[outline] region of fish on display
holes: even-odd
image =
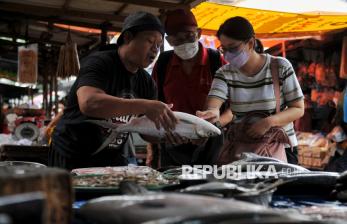
[[[119,133],[126,132],[133,132],[149,136],[160,138],[164,138],[167,132],[162,126],[158,130],[154,123],[145,116],[132,119],[129,123],[123,124],[115,124],[111,122],[107,122],[102,120],[87,120],[86,122],[92,123],[103,127],[113,129],[110,135],[104,142],[96,151],[94,154],[98,153],[115,139]],[[216,136],[221,134],[221,130],[209,122],[196,116],[189,114],[181,112],[173,112],[176,117],[178,121],[175,128],[172,132],[177,134],[188,139],[198,139],[211,137]]]
[[[154,193],[156,194],[133,195],[111,196],[103,197],[95,199],[89,201],[76,211],[78,216],[82,219],[92,223],[107,224],[111,223],[114,224],[120,223],[135,224],[148,222],[149,223],[167,223],[165,222],[156,222],[156,220],[164,219],[179,218],[188,219],[195,218],[201,221],[189,222],[186,223],[279,223],[305,223],[309,218],[297,214],[290,216],[289,213],[284,213],[262,206],[237,200],[217,198],[206,196],[176,193]],[[220,218],[213,219],[209,222],[203,222],[207,219],[216,215],[221,216],[227,215],[227,219],[222,219],[229,222],[220,222]],[[175,223],[184,223],[186,222],[172,222]],[[266,218],[271,218],[271,222]],[[264,220],[269,222],[262,222]]]
[[[216,181],[198,185],[194,185],[181,190],[181,192],[193,193],[206,192],[210,192],[221,193],[226,194],[227,193],[232,196],[241,193],[254,193],[267,191],[271,190],[275,188],[285,182],[282,180],[278,180],[277,182],[271,183],[252,184],[244,185],[246,186],[236,184],[234,183],[218,182]]]
[[[279,179],[281,180],[270,181],[264,181],[259,183],[249,184],[241,184],[221,182],[216,181],[198,185],[194,185],[181,190],[180,192],[193,194],[197,194],[213,196],[228,198],[234,198],[243,201],[251,202],[257,204],[268,206],[272,199],[272,195],[278,186],[282,185],[286,181]]]
[[[261,156],[255,153],[249,152],[245,152],[243,153],[242,153],[239,161],[246,162],[263,162],[267,161],[271,162],[278,162],[283,163],[283,161],[276,158],[270,157]]]
[[[338,200],[343,202],[347,202],[347,171],[342,172],[340,175],[337,179],[335,188],[334,193],[335,193]]]
[[[346,171],[342,173],[341,173],[338,179],[338,182],[346,185],[347,183],[347,171]]]
[[[228,181],[237,181],[237,183],[246,182],[257,182],[262,181],[265,179],[278,179],[286,181],[278,187],[276,193],[286,195],[329,195],[331,191],[335,188],[338,178],[341,182],[344,178],[337,173],[320,171],[312,171],[300,166],[283,162],[273,158],[259,156],[253,153],[243,153],[241,159],[229,164],[223,166],[218,169],[218,173],[226,173],[229,169],[239,175],[234,175],[232,179],[228,179]],[[248,169],[253,168],[255,169]]]
[[[310,172],[309,170],[301,166],[296,165],[287,163],[284,162],[275,158],[259,156],[259,155],[252,153],[242,153],[241,155],[241,159],[225,165],[219,168],[219,172],[222,172],[224,170],[229,170],[234,167],[233,171],[234,170],[249,171],[247,170],[249,167],[253,167],[259,171],[267,171],[270,169],[268,168],[273,168],[279,173],[285,172],[288,173],[297,173]]]
[[[289,181],[288,183],[281,186],[280,190],[286,189],[287,190],[291,188],[296,188],[297,193],[301,192],[305,192],[306,195],[314,194],[318,193],[324,193],[324,191],[331,191],[336,185],[339,174],[334,172],[316,171],[312,171],[310,172],[301,172],[287,173],[279,174],[279,178],[285,180]]]

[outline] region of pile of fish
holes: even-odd
[[[158,193],[156,194],[134,195],[111,196],[94,199],[88,202],[79,209],[77,215],[81,220],[99,224],[120,223],[126,223],[130,224],[141,223],[228,223],[299,223],[321,223],[319,222],[313,222],[308,218],[297,213],[285,213],[249,203],[231,199],[224,199],[199,195],[195,195],[172,193]]]
[[[187,165],[185,165],[180,167],[169,169],[163,172],[163,176],[167,179],[175,181],[184,182],[194,182],[195,180],[199,182],[203,180],[207,181],[207,176],[213,174],[211,173],[213,172]]]
[[[187,188],[185,194],[173,193],[156,193],[150,192],[141,186],[131,181],[123,181],[120,185],[121,192],[126,195],[120,196],[114,196],[102,197],[95,199],[89,201],[76,211],[76,217],[83,223],[96,223],[100,224],[113,223],[124,223],[135,224],[139,223],[154,224],[199,223],[203,224],[232,223],[241,224],[264,223],[289,223],[293,224],[298,223],[334,224],[345,223],[339,220],[330,220],[313,218],[310,216],[303,215],[298,211],[294,210],[285,212],[233,199],[227,199],[198,195],[190,195]],[[210,189],[214,188],[217,191],[223,191],[223,188],[227,188],[242,192],[251,190],[230,184],[222,185],[215,183],[211,183],[205,187]],[[196,189],[204,187],[196,187]]]
[[[336,188],[335,190],[336,196],[338,200],[343,202],[347,202],[347,170],[340,175],[340,176],[337,181]]]
[[[293,195],[293,194],[324,195],[328,196],[335,187],[337,179],[340,175],[338,173],[318,171],[311,171],[303,167],[297,165],[285,163],[274,158],[264,157],[251,153],[243,153],[240,160],[234,162],[223,166],[218,169],[219,176],[223,176],[226,181],[238,183],[252,183],[262,182],[266,180],[276,180],[280,179],[284,180],[284,183],[278,187],[277,193]]]
[[[164,178],[161,173],[149,167],[143,166],[121,166],[119,167],[105,167],[85,168],[75,169],[71,171],[73,178],[73,183],[75,187],[118,187],[121,182],[126,180],[129,181],[134,181],[139,184],[145,186],[155,186],[166,185],[170,182]]]
[[[180,192],[185,193],[205,195],[217,197],[232,198],[237,199],[242,201],[246,201],[261,205],[268,206],[272,199],[272,195],[275,190],[277,186],[283,184],[283,180],[278,180],[278,181],[266,183],[267,182],[262,182],[255,184],[239,185],[234,183],[216,182],[212,182],[196,185],[191,186],[181,190]]]
[[[152,192],[143,187],[143,182],[136,180],[140,176],[146,175],[155,177],[159,174],[163,177],[174,177],[173,180],[191,180],[195,178],[182,175],[183,167],[167,170],[163,174],[159,173],[153,173],[150,167],[133,167],[133,172],[128,173],[137,178],[123,178],[117,182],[120,192],[124,195],[103,197],[91,200],[82,206],[77,212],[77,217],[82,221],[89,223],[142,223],[151,224],[158,223],[162,224],[185,223],[240,223],[326,223],[337,224],[346,222],[335,214],[338,210],[334,210],[334,215],[319,218],[313,210],[307,210],[305,214],[297,210],[284,211],[266,207],[271,200],[272,194],[278,192],[282,195],[290,194],[301,195],[309,195],[316,190],[321,194],[329,194],[335,186],[340,190],[340,199],[346,199],[346,192],[347,172],[341,176],[336,173],[311,171],[299,166],[288,164],[273,158],[263,157],[250,153],[244,153],[241,160],[232,163],[219,168],[216,172],[222,172],[232,168],[235,174],[242,173],[236,178],[229,178],[219,179],[213,176],[215,171],[208,171],[192,167],[192,172],[196,174],[197,180],[204,177],[202,184],[180,185],[176,192]],[[108,168],[100,169],[90,168],[74,170],[73,173],[77,176],[100,173],[115,169],[120,173],[127,173],[124,168]],[[255,166],[256,172],[263,175],[270,171],[275,175],[264,178],[256,177],[250,180],[248,174],[249,166]],[[346,209],[341,216],[346,214]]]
[[[298,210],[301,214],[309,216],[313,218],[319,219],[330,220],[328,219],[341,220],[346,220],[347,218],[347,210],[346,206],[333,205],[329,205],[323,206],[325,205],[317,205],[313,204],[313,205],[298,209]]]
[[[279,174],[288,173],[299,173],[310,172],[309,170],[303,167],[297,165],[286,163],[282,161],[275,158],[267,157],[260,156],[254,153],[242,153],[240,160],[238,160],[226,165],[223,165],[218,171],[221,172],[228,170],[235,170],[235,172],[248,172],[252,171],[261,172],[274,172]]]
[[[240,160],[236,161],[213,170],[208,170],[198,169],[191,167],[190,174],[183,174],[183,167],[165,171],[163,176],[169,176],[171,180],[179,181],[186,184],[181,185],[180,191],[190,185],[203,184],[201,183],[213,182],[213,184],[209,183],[199,190],[199,193],[209,194],[221,193],[216,191],[215,187],[228,191],[230,186],[226,183],[234,183],[238,186],[250,188],[254,189],[257,184],[263,184],[265,188],[276,183],[277,189],[275,194],[294,195],[316,195],[330,197],[331,192],[335,189],[336,182],[340,175],[334,172],[312,171],[300,166],[283,162],[274,158],[260,156],[253,153],[243,153]],[[188,190],[190,191],[197,188],[193,188]],[[176,185],[175,190],[179,188]],[[277,181],[282,179],[282,182]]]
[[[123,124],[117,124],[101,120],[88,120],[87,122],[91,123],[107,128],[112,129],[112,133],[110,135],[94,154],[99,152],[109,144],[116,138],[119,133],[126,132],[132,132],[154,137],[161,138],[165,138],[166,132],[163,127],[157,129],[154,123],[145,116],[132,119],[129,123]],[[216,136],[221,134],[221,131],[215,126],[209,122],[196,116],[187,113],[179,112],[173,112],[178,120],[175,129],[171,131],[178,134],[182,137],[189,139],[197,139],[211,137]]]

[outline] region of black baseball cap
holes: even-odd
[[[158,31],[164,36],[165,31],[163,26],[159,19],[155,16],[153,14],[146,12],[141,11],[131,14],[125,18],[123,25],[121,34],[118,39],[117,42],[118,45],[122,45],[124,40],[123,39],[123,35],[125,31],[138,31],[136,32],[145,31]]]

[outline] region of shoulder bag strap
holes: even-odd
[[[270,68],[273,82],[274,90],[276,101],[276,113],[279,113],[280,111],[280,90],[279,73],[278,64],[278,60],[272,57],[271,56],[270,64]]]

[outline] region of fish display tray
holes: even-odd
[[[116,186],[112,187],[91,187],[78,186],[74,187],[75,191],[82,192],[94,192],[99,193],[97,192],[104,193],[120,193],[120,191],[119,187]],[[158,190],[162,190],[165,186],[166,187],[171,185],[149,185],[144,187],[148,190],[152,190],[154,191]]]
[[[71,171],[73,177],[74,187],[76,195],[76,198],[85,199],[85,197],[96,196],[102,196],[116,194],[121,194],[121,189],[120,191],[119,184],[123,181],[133,181],[144,187],[148,190],[160,190],[167,186],[171,185],[171,182],[163,178],[161,173],[149,167],[143,166],[124,166],[122,167],[96,167],[75,169]]]
[[[76,201],[77,200],[83,200],[90,199],[103,196],[112,195],[119,195],[121,194],[121,190],[118,186],[108,187],[91,187],[79,186],[75,186],[74,188]],[[151,185],[145,186],[146,189],[150,191],[160,191],[165,188],[171,186],[171,184],[166,184],[168,185]]]
[[[48,154],[49,146],[34,146],[12,145],[3,145],[1,146],[0,147],[0,161],[27,161],[39,163],[46,165],[48,164]]]

